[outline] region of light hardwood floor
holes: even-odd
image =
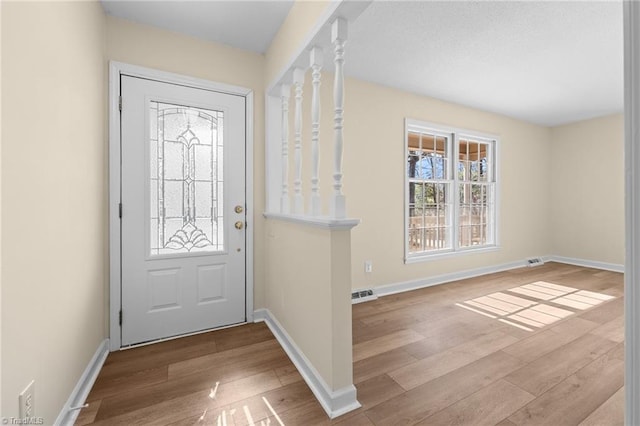
[[[203,424],[224,425],[357,425],[415,424],[426,425],[623,425],[623,274],[553,263],[538,267],[518,269],[386,297],[353,306],[354,378],[362,408],[330,421],[265,324],[250,324],[110,354],[89,396],[89,407],[81,411],[77,424],[131,425],[136,424],[179,425]],[[538,281],[543,281],[613,296],[616,298],[584,311],[573,309],[574,315],[530,332],[454,305],[481,296]]]

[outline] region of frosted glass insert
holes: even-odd
[[[149,145],[150,161],[150,255],[156,255],[224,250],[223,205],[224,186],[223,177],[223,112],[156,102],[151,102],[149,111],[151,128]]]

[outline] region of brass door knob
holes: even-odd
[[[240,205],[236,205],[234,211],[235,209],[235,212],[239,214],[243,212],[243,207]]]
[[[245,224],[241,221],[237,221],[236,223],[235,221],[235,228],[240,230],[243,229],[244,225]]]

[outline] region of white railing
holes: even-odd
[[[312,89],[311,120],[312,162],[311,185],[311,198],[309,212],[310,216],[320,216],[321,212],[321,202],[319,188],[319,146],[320,124],[320,115],[321,111],[320,98],[321,71],[323,63],[323,53],[321,48],[314,46],[310,52],[310,65],[312,76]]]
[[[294,214],[300,215],[304,213],[304,199],[302,193],[302,105],[302,97],[305,72],[302,68],[295,68],[293,71],[293,81],[295,89],[295,140],[294,155],[295,165],[294,188]]]
[[[321,100],[320,91],[324,52],[325,48],[320,44],[316,44],[308,52],[308,62],[304,60],[304,66],[299,63],[293,66],[279,84],[280,124],[278,129],[281,142],[280,158],[272,158],[272,162],[267,161],[267,167],[275,163],[280,163],[279,211],[269,212],[300,217],[321,218],[323,209],[321,204],[320,185],[320,158],[321,144],[325,143],[322,139],[320,129]],[[333,124],[332,192],[328,208],[330,220],[339,220],[347,218],[346,205],[346,198],[343,192],[344,104],[344,76],[345,46],[347,39],[347,19],[337,18],[331,24],[330,42],[332,47],[335,72],[333,84],[333,109],[334,117]],[[311,86],[312,84],[310,121],[311,151],[303,150],[303,124],[306,120],[303,116],[303,89],[306,72],[311,73]],[[290,102],[292,86],[294,95],[295,105],[293,112],[294,134],[293,149],[292,196],[290,192],[290,159],[289,126],[291,113]],[[309,186],[305,185],[302,179],[304,158],[311,155],[310,161],[311,169]],[[305,187],[308,188],[308,204],[305,209]],[[274,104],[268,100],[266,108],[273,108]],[[275,203],[267,203],[273,207]]]
[[[334,89],[334,170],[333,176],[334,180],[333,186],[334,190],[331,206],[331,216],[335,218],[342,218],[346,217],[346,199],[342,192],[343,131],[344,93],[344,76],[343,71],[345,47],[347,35],[347,21],[339,17],[333,22],[331,31],[332,43],[334,47],[334,64],[335,68]]]
[[[288,176],[289,161],[288,157],[289,147],[288,141],[289,135],[289,109],[290,87],[288,84],[283,84],[281,88],[282,124],[281,132],[282,138],[282,176],[281,207],[281,213],[285,214],[289,213],[289,197],[288,186],[289,174]]]

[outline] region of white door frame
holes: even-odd
[[[118,62],[110,61],[109,68],[109,199],[108,203],[109,217],[109,285],[110,289],[109,318],[110,351],[121,350],[121,333],[119,319],[119,314],[121,307],[121,248],[119,208],[121,185],[121,139],[119,106],[120,102],[120,75],[122,74],[229,94],[246,97],[246,228],[246,322],[253,322],[254,288],[253,262],[254,254],[253,216],[254,212],[253,199],[253,145],[254,141],[253,126],[253,91],[249,89],[176,74]]]
[[[624,86],[625,102],[624,106],[625,120],[625,220],[626,251],[625,262],[625,382],[625,425],[640,425],[640,406],[637,402],[640,398],[640,262],[637,257],[640,253],[640,42],[640,3],[633,1],[623,2],[624,12]]]

